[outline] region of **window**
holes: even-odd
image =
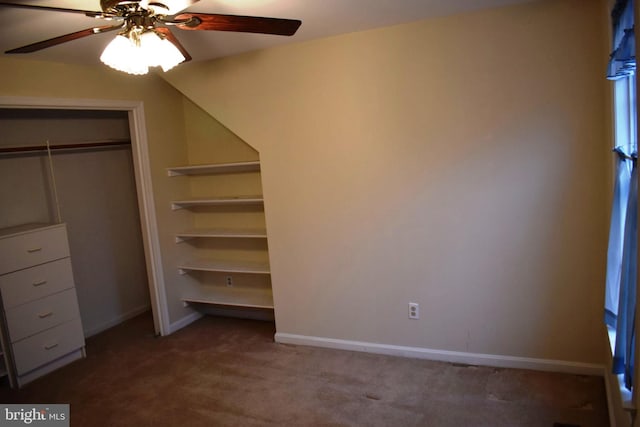
[[[633,0],[616,0],[612,13],[612,48],[607,78],[613,80],[614,102],[615,161],[616,165],[615,180],[608,249],[605,303],[605,322],[608,327],[613,356],[613,373],[619,374],[627,393],[633,390],[633,371],[634,365],[636,296],[637,288],[637,219],[638,189],[637,166],[637,109],[636,96],[634,16]]]

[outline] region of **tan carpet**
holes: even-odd
[[[71,426],[423,426],[488,427],[551,426],[561,423],[585,427],[608,426],[605,391],[602,378],[490,368],[459,366],[443,363],[343,351],[277,344],[273,342],[273,323],[208,316],[169,337],[154,338],[150,314],[145,314],[87,340],[88,357],[41,379],[18,391],[0,388],[0,398],[3,403],[71,403]]]

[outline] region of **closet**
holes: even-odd
[[[150,309],[150,304],[130,141],[128,115],[126,111],[46,109],[22,109],[0,108],[0,233],[30,224],[50,225],[64,224],[68,235],[69,251],[84,336],[90,336]]]

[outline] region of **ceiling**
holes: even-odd
[[[186,10],[191,12],[232,14],[297,19],[302,20],[302,25],[293,37],[211,31],[188,31],[173,29],[175,35],[192,56],[194,61],[201,61],[279,45],[414,21],[422,19],[526,2],[532,0],[201,0]],[[109,24],[78,14],[0,7],[0,52],[95,26]],[[18,54],[19,57],[51,61],[94,64],[99,62],[98,57],[104,48],[114,36],[114,32],[94,35],[29,54]],[[100,11],[99,0],[6,0],[15,3]],[[168,3],[179,0],[164,0]]]

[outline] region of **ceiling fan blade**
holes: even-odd
[[[301,24],[300,20],[283,19],[275,18],[215,14],[193,13],[183,13],[174,17],[175,21],[187,20],[191,19],[191,23],[177,24],[178,28],[188,30],[212,30],[221,31],[244,32],[290,36],[294,34]]]
[[[62,12],[73,13],[86,14],[92,15],[100,12],[84,10],[72,9],[63,8],[47,6],[31,5],[14,3],[10,2],[0,2],[0,7],[10,7],[27,9],[38,10],[42,10]]]
[[[175,45],[185,58],[184,62],[189,62],[192,58],[191,56],[178,40],[175,36],[170,30],[169,28],[163,27],[156,27],[156,31],[164,35],[167,39],[169,41]]]
[[[57,45],[70,41],[76,40],[90,35],[121,29],[123,25],[117,25],[115,26],[106,26],[91,28],[64,35],[13,49],[5,52],[6,54],[29,53],[33,52]]]

